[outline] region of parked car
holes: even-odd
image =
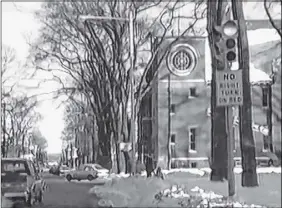
[[[280,164],[279,158],[277,157],[275,153],[269,152],[259,152],[257,153],[256,154],[256,161],[258,166],[269,166],[267,167],[275,166],[279,166]],[[236,165],[241,165],[241,157],[235,157],[234,159],[236,163]]]
[[[33,162],[27,159],[19,158],[1,158],[1,190],[2,196],[15,201],[20,201],[24,202],[28,206],[32,206],[35,201],[42,202],[43,198],[43,191],[40,187],[35,190],[35,184],[41,184],[41,179],[36,170],[35,166]]]
[[[70,171],[70,172],[66,174],[66,179],[69,181],[74,180],[78,180],[78,181],[87,179],[88,180],[90,181],[95,179],[102,174],[105,174],[109,172],[108,170],[97,164],[82,164],[78,170],[76,170]]]

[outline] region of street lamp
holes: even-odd
[[[130,11],[129,18],[112,17],[104,16],[99,16],[83,15],[79,17],[82,21],[91,20],[109,20],[124,21],[129,23],[129,27],[130,51],[130,83],[131,87],[130,91],[131,101],[131,129],[130,127],[131,132],[132,152],[132,171],[130,172],[134,173],[135,171],[135,120],[134,95],[134,77],[133,73],[134,67],[134,16],[133,9],[130,9]]]

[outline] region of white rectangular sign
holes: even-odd
[[[243,97],[242,76],[242,70],[238,70],[234,71],[217,71],[216,74],[216,105],[219,106],[234,106],[243,105]]]
[[[120,150],[120,151],[129,152],[131,149],[132,151],[132,143],[127,143],[121,142],[119,146]]]

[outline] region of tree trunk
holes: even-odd
[[[216,107],[216,70],[224,70],[224,68],[219,68],[223,66],[217,62],[216,56],[223,56],[223,54],[220,54],[215,50],[216,46],[216,40],[220,39],[219,34],[214,31],[214,26],[221,25],[222,14],[225,8],[221,5],[223,4],[222,0],[215,1],[213,0],[209,0],[208,5],[208,23],[207,27],[208,33],[208,37],[211,51],[212,65],[212,70],[211,93],[211,170],[210,181],[222,181],[227,178],[227,139],[225,117],[225,111],[224,107]]]
[[[22,149],[22,154],[25,155],[25,144],[24,146],[25,142],[25,136],[23,132],[22,141],[21,147]]]
[[[240,120],[240,143],[242,158],[242,170],[243,168],[242,177],[242,187],[251,187],[258,186],[258,183],[256,169],[255,148],[255,144],[253,136],[252,125],[252,106],[251,87],[249,77],[249,64],[250,60],[249,55],[249,48],[247,36],[247,32],[246,23],[244,18],[242,2],[240,1],[232,0],[232,8],[235,21],[238,20],[239,33],[238,38],[238,52],[239,68],[242,69],[243,93],[243,106],[239,108]]]
[[[2,157],[5,157],[6,155],[6,148],[7,150],[6,145],[7,147],[6,138],[6,105],[7,104],[3,103],[3,129],[2,127],[3,131],[3,142],[1,147]]]
[[[268,138],[270,150],[272,152],[274,152],[273,144],[272,129],[272,112],[273,114],[272,109],[272,85],[268,84],[270,85],[267,85],[268,91],[268,100],[267,105],[268,103],[267,112],[267,124],[269,132],[268,134]]]
[[[117,170],[118,175],[121,171],[120,166],[120,155],[119,144],[117,140],[115,140],[115,146],[116,156]]]
[[[100,122],[98,124],[98,136],[99,146],[101,150],[103,156],[110,156],[111,152],[110,143],[110,135],[107,134],[107,130],[105,124]]]
[[[95,163],[96,161],[96,154],[95,147],[96,149],[95,144],[95,136],[93,135],[91,136],[92,142],[92,162]],[[94,132],[93,133],[94,135]]]
[[[124,121],[127,124],[124,124],[124,130],[123,141],[127,143],[127,142],[131,141],[129,139],[130,132],[129,134],[130,130],[130,121],[127,116],[125,116]],[[131,171],[131,158],[129,152],[123,151],[125,162],[125,173],[130,173]]]

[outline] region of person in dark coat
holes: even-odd
[[[147,154],[146,157],[146,161],[145,165],[146,167],[147,177],[151,177],[153,170],[154,172],[153,163],[153,159],[151,154]]]

